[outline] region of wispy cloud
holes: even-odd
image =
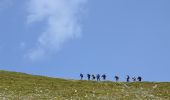
[[[36,47],[32,48],[31,52],[29,52],[28,57],[32,60],[37,60],[42,58],[48,54],[50,54],[58,51],[65,42],[71,39],[79,37],[81,34],[81,24],[80,22],[81,16],[83,9],[84,4],[86,4],[87,0],[30,0],[28,6],[28,10],[29,14],[27,20],[28,24],[31,24],[36,22],[40,22],[42,21],[47,23],[47,28],[46,26],[45,31],[43,31],[37,40]]]

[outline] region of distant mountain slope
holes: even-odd
[[[4,71],[0,71],[0,100],[170,100],[170,82],[152,83],[154,82],[135,82],[131,83],[119,82],[120,83],[112,82],[103,82],[89,81],[69,80],[39,76],[30,75],[22,73]]]

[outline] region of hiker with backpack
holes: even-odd
[[[132,77],[133,82],[136,82],[136,77]]]
[[[89,74],[87,74],[88,81],[89,80],[90,80],[91,75]]]
[[[131,76],[127,75],[126,80],[126,82],[130,82],[130,77]]]
[[[117,76],[115,76],[115,79],[117,83],[119,81],[119,77]]]
[[[83,80],[83,74],[81,72],[80,75],[81,80]]]
[[[104,73],[102,76],[103,80],[106,80],[106,75]]]
[[[100,81],[100,74],[97,74],[96,79],[97,77],[97,81]]]
[[[96,80],[94,79],[96,78],[94,74],[92,76],[92,80]]]
[[[139,77],[137,78],[140,83],[142,81],[142,77],[141,76],[137,76]]]

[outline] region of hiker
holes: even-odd
[[[97,75],[96,78],[97,76],[97,81],[100,81],[100,75],[98,73]]]
[[[95,80],[95,75],[93,73],[92,78],[92,80]]]
[[[80,73],[81,81],[83,79],[83,75],[84,74]]]
[[[91,75],[89,74],[87,74],[88,81],[89,80],[90,80]]]
[[[119,77],[117,76],[115,76],[115,79],[117,83],[119,81]]]
[[[133,82],[136,82],[136,77],[132,77]]]
[[[142,77],[141,76],[137,76],[139,77],[137,78],[140,83],[142,81]]]
[[[103,80],[106,80],[106,75],[104,73],[102,76]]]
[[[130,80],[129,74],[128,76],[127,74],[126,81],[127,82],[131,81]]]

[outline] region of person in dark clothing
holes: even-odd
[[[92,78],[92,80],[95,80],[95,75],[93,73]]]
[[[130,82],[130,78],[129,75],[127,75],[126,80],[126,82]]]
[[[137,76],[139,77],[137,78],[140,83],[142,81],[142,77],[141,76]]]
[[[89,80],[90,80],[91,75],[89,74],[87,74],[88,81]]]
[[[81,72],[80,75],[81,81],[83,78],[83,74]]]
[[[133,82],[136,82],[136,77],[132,77]]]
[[[115,76],[115,79],[117,83],[119,81],[119,77],[117,76]]]
[[[100,75],[98,73],[97,75],[96,78],[97,76],[97,81],[100,81]]]
[[[104,73],[102,76],[103,80],[106,80],[106,75]]]

